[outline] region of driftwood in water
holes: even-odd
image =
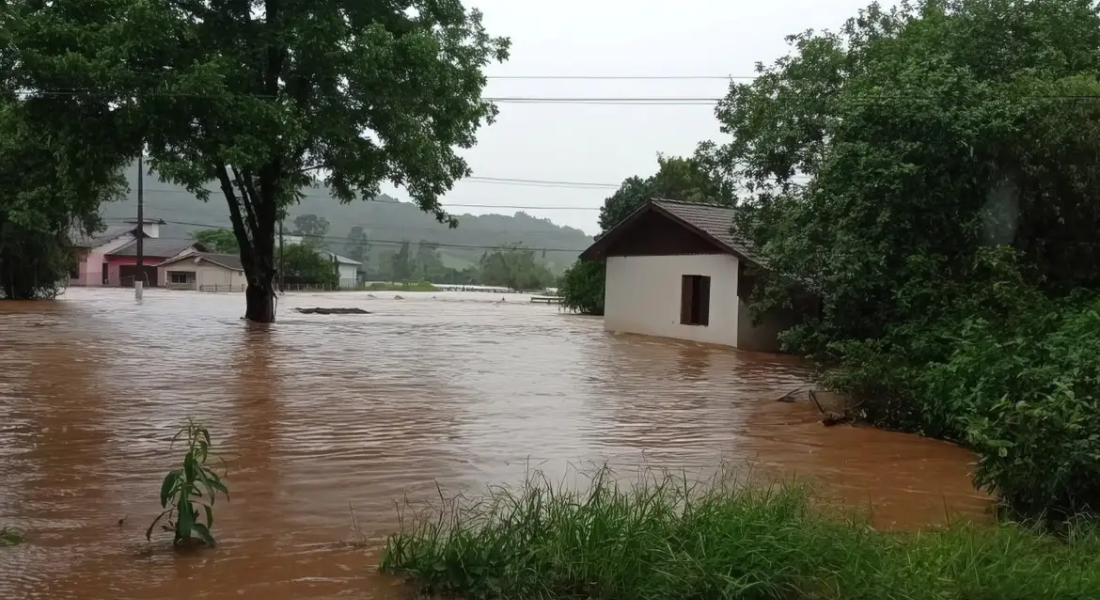
[[[335,314],[371,314],[367,311],[359,308],[326,308],[316,307],[314,308],[297,308],[296,311],[302,314],[320,314],[324,315]]]
[[[821,423],[827,427],[834,426],[850,422],[850,417],[847,410],[840,412],[825,410],[818,400],[815,391],[811,389],[809,395],[823,417]]]

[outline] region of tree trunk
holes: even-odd
[[[275,301],[274,270],[269,270],[265,273],[257,273],[255,277],[250,277],[246,291],[246,311],[245,318],[250,321],[261,323],[270,323],[275,322]]]

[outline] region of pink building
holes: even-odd
[[[110,284],[110,270],[107,256],[135,241],[139,228],[136,218],[123,224],[109,226],[104,231],[88,236],[81,236],[74,240],[73,244],[79,263],[70,275],[69,286],[90,286],[119,285],[117,276],[114,284]],[[145,219],[140,229],[145,238],[159,238],[159,228],[165,221],[158,219]],[[155,265],[159,260],[149,262]]]

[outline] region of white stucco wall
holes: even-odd
[[[347,264],[338,264],[339,280],[339,285],[343,288],[353,288],[358,284],[357,265]]]
[[[607,257],[604,325],[607,330],[683,339],[700,342],[736,346],[738,341],[738,260],[734,255],[700,255]],[[682,282],[682,275],[702,275],[711,277],[711,291],[708,326],[680,325]]]
[[[202,261],[198,262],[183,260],[168,265],[158,267],[158,278],[166,287],[183,288],[184,286],[170,284],[169,272],[188,272],[193,273],[194,284],[186,288],[198,290],[203,286],[233,286],[235,291],[248,283],[243,271],[234,271]]]

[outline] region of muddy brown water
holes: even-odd
[[[981,515],[988,501],[969,484],[972,455],[949,444],[863,428],[822,426],[812,405],[774,401],[807,381],[808,368],[796,359],[603,332],[600,319],[562,315],[556,307],[529,304],[526,297],[464,293],[408,294],[401,301],[386,293],[292,294],[280,299],[278,323],[267,328],[242,323],[243,296],[148,290],[140,306],[128,290],[74,290],[52,303],[0,303],[0,522],[27,531],[26,543],[0,551],[0,597],[17,599],[398,598],[408,594],[395,580],[373,573],[379,553],[339,544],[362,536],[377,541],[397,528],[395,500],[433,496],[436,481],[449,490],[475,493],[486,484],[519,482],[534,466],[555,477],[606,462],[625,474],[644,466],[676,468],[702,474],[723,462],[743,462],[774,473],[818,478],[850,504],[869,507],[878,526],[916,527],[959,515]],[[217,549],[190,555],[174,555],[163,536],[147,544],[143,531],[156,512],[160,480],[178,458],[167,446],[179,423],[190,415],[208,424],[228,463],[232,501],[216,507]],[[300,315],[290,309],[301,306],[361,306],[372,315]],[[352,506],[360,531],[352,531]]]

